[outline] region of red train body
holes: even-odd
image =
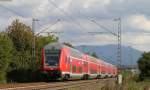
[[[53,44],[46,45],[42,50],[42,71],[46,74],[48,79],[68,79],[81,79],[98,78],[111,77],[115,77],[117,74],[117,70],[116,66],[113,65],[102,60],[98,59],[95,58],[86,54],[82,53],[75,49],[69,47],[63,44],[57,43],[51,43]]]

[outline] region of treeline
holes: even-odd
[[[33,47],[33,33],[31,27],[23,23],[18,20],[14,20],[11,24],[12,25],[8,26],[4,32],[0,32],[0,83],[11,82],[28,82],[37,81],[41,79],[41,77],[42,73],[40,72],[41,62],[41,50],[43,46],[49,43],[58,41],[58,38],[53,35],[45,36],[35,36],[35,43],[36,47],[35,48],[36,52],[36,56],[35,59],[32,55]]]
[[[150,52],[146,52],[144,53],[143,53],[142,57],[139,59],[138,64],[140,72],[140,77],[139,75],[140,80],[150,80]]]

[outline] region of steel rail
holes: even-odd
[[[108,80],[110,79],[97,79],[95,80],[86,80],[72,81],[60,82],[48,83],[40,85],[39,86],[40,83],[34,85],[24,86],[19,87],[5,88],[1,88],[0,90],[55,90],[68,88],[82,86],[86,86],[90,84],[99,83],[103,83]]]

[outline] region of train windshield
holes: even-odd
[[[59,65],[60,51],[61,50],[45,50],[45,62],[46,66],[58,66]]]

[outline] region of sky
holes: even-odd
[[[37,33],[46,28],[49,28],[44,32],[59,32],[54,35],[58,36],[61,42],[69,42],[73,44],[74,45],[100,45],[113,44],[117,44],[117,37],[108,32],[104,29],[99,26],[100,25],[107,28],[108,29],[113,33],[117,33],[118,28],[118,24],[119,22],[113,20],[120,17],[121,19],[122,41],[122,45],[126,46],[130,46],[137,49],[141,51],[150,51],[150,11],[149,13],[150,7],[149,8],[150,2],[150,0],[5,0],[7,1],[2,0],[1,2],[0,0],[0,31],[4,31],[12,22],[13,20],[18,19],[24,23],[30,26],[32,26],[32,18],[36,18],[40,21],[35,22],[35,32]],[[99,25],[96,24],[91,21],[96,21]],[[46,35],[46,33],[41,33],[41,35]],[[103,33],[96,33],[98,32],[105,32]],[[94,34],[92,33],[88,33],[90,32],[94,32]]]

